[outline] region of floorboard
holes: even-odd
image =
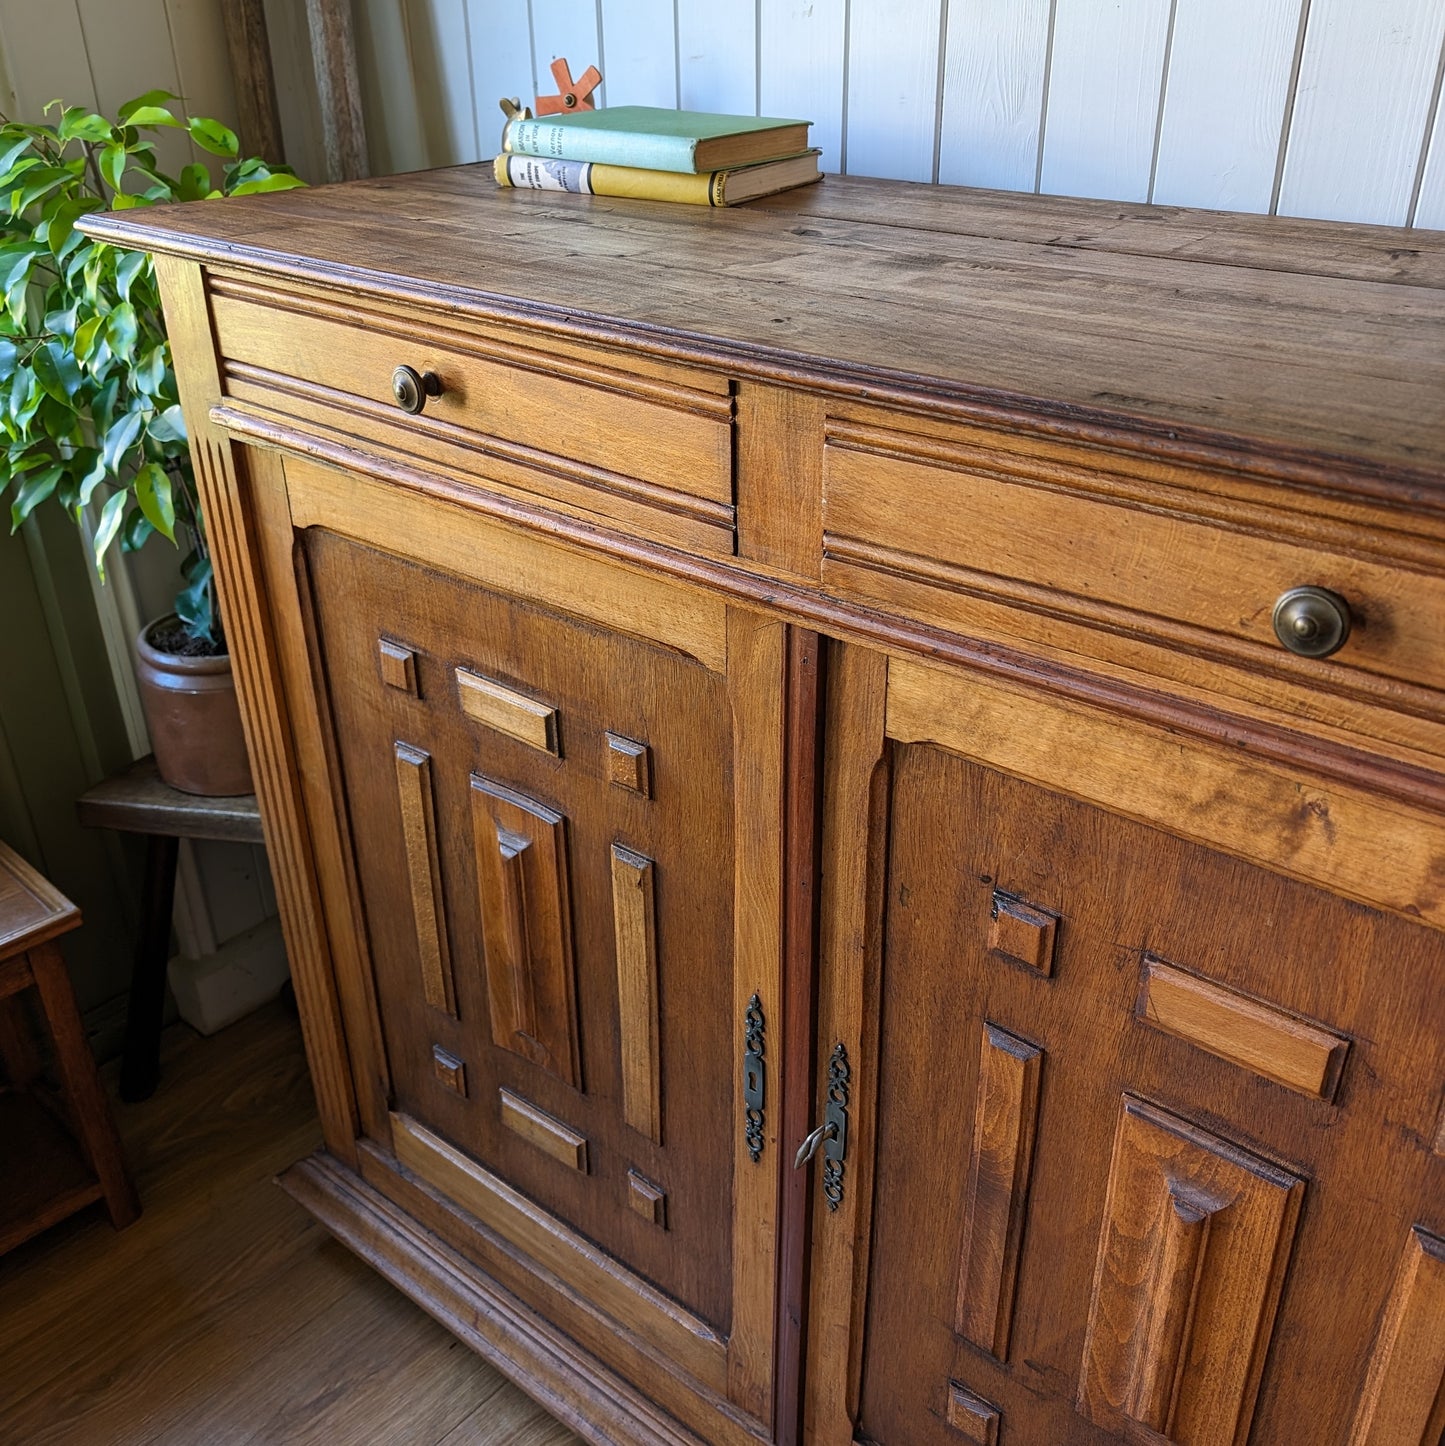
[[[271,1182],[276,1172],[316,1147],[320,1137],[296,1022],[279,1003],[206,1040],[180,1025],[166,1033],[161,1088],[149,1102],[115,1108],[145,1210],[137,1224],[116,1236],[96,1206],[0,1259],[0,1439],[8,1446],[275,1446],[279,1443],[338,1446],[570,1446],[576,1438],[332,1239]]]

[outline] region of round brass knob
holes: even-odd
[[[1352,622],[1349,605],[1343,597],[1329,590],[1314,585],[1291,588],[1279,597],[1273,611],[1273,623],[1275,634],[1283,646],[1297,655],[1318,658],[1330,656],[1342,646],[1349,636]]]
[[[440,378],[433,372],[419,373],[409,365],[398,365],[392,374],[392,391],[397,404],[405,411],[411,414],[420,414],[424,408],[428,397],[440,396],[442,389]]]

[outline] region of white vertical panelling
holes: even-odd
[[[845,125],[849,173],[913,180],[931,180],[933,172],[938,103],[940,0],[851,0]]]
[[[366,137],[371,171],[377,175],[423,169],[428,161],[420,114],[421,103],[402,0],[357,0],[356,56],[364,116],[382,118],[382,124],[367,127]]]
[[[1445,100],[1437,96],[1435,118],[1414,219],[1415,226],[1435,229],[1445,229]]]
[[[557,94],[557,87],[550,70],[552,60],[566,57],[573,78],[577,79],[587,67],[595,64],[606,74],[599,23],[598,0],[531,0],[532,28],[536,82],[542,94]],[[600,105],[606,101],[605,84],[593,99]]]
[[[121,104],[153,88],[180,93],[181,85],[164,0],[140,0],[124,5],[113,0],[77,0],[90,72],[100,110],[112,116]],[[196,150],[183,130],[162,130],[153,134],[160,168],[174,175],[185,165],[205,154]]]
[[[499,105],[500,98],[518,99],[523,105],[532,104],[533,71],[530,30],[527,7],[522,4],[496,5],[487,0],[468,0],[472,80],[475,115],[481,157],[492,157],[499,149],[504,117]]]
[[[941,182],[1018,190],[1034,189],[1048,52],[1051,0],[952,0],[948,14],[939,173]]]
[[[1271,203],[1302,11],[1302,0],[1178,0],[1160,132],[1153,198],[1155,202],[1267,213]]]
[[[1445,34],[1445,4],[1440,0],[1313,0],[1277,209],[1283,214],[1401,224],[1408,217]]]
[[[480,152],[471,68],[467,0],[408,0],[406,14],[408,36],[414,67],[427,164],[434,166],[451,165],[479,160]]]
[[[668,108],[678,106],[677,33],[673,0],[601,0],[603,46],[606,63],[606,91],[611,105],[648,105]]]
[[[216,0],[165,0],[180,89],[189,113],[212,117],[234,128],[236,112],[233,81],[231,75],[220,7]]]
[[[1169,0],[1057,0],[1051,73],[1040,189],[1048,193],[1143,201],[1148,196],[1171,5]]]
[[[758,85],[756,7],[751,0],[677,0],[679,93],[683,108],[712,112],[752,115],[758,112]]]
[[[16,95],[16,114],[22,119],[31,122],[43,120],[43,106],[59,97],[73,104],[96,106],[96,91],[86,53],[85,38],[75,0],[51,0],[42,6],[33,0],[0,0],[0,28],[4,32],[10,72]]]
[[[316,92],[305,5],[289,0],[265,0],[265,10],[286,159],[302,179],[318,183],[326,175],[319,103]],[[368,131],[383,124],[383,118],[368,111]]]
[[[762,0],[759,45],[760,62],[759,110],[764,115],[812,120],[811,142],[822,149],[821,166],[832,173],[842,168],[843,84],[847,0]]]

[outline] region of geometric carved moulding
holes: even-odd
[[[474,720],[541,751],[560,756],[560,741],[557,709],[505,685],[462,668],[456,668],[454,672],[460,706],[463,713]]]
[[[991,920],[988,938],[989,952],[1047,977],[1052,974],[1055,940],[1058,918],[1056,914],[1033,905],[996,887],[992,893],[990,911]]]
[[[425,751],[402,741],[394,742],[394,755],[404,854],[412,906],[423,994],[428,1004],[437,1009],[455,1015],[454,993],[446,930],[437,844],[431,758]]]
[[[1139,1019],[1224,1059],[1307,1096],[1327,1101],[1334,1097],[1350,1042],[1334,1031],[1146,954],[1136,1012]]]
[[[1147,1427],[1180,1446],[1242,1446],[1248,1437],[1252,1412],[1303,1191],[1303,1181],[1280,1167],[1163,1110],[1126,1095],[1116,1133],[1082,1362],[1077,1408],[1098,1426],[1119,1430],[1128,1420]]]
[[[955,1332],[1002,1361],[1006,1361],[1037,1116],[1042,1050],[985,1021],[982,1030],[969,1165],[964,1191],[965,1220],[955,1315]]]
[[[1377,1334],[1363,1392],[1347,1446],[1438,1446],[1445,1434],[1445,1241],[1417,1226],[1410,1231]]]
[[[545,805],[474,773],[470,778],[474,843],[493,1043],[532,1061],[577,1088],[581,1087],[565,825],[563,817]]]

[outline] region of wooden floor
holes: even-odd
[[[167,1033],[161,1088],[150,1102],[116,1109],[145,1210],[139,1222],[118,1236],[98,1212],[88,1210],[0,1260],[0,1441],[6,1446],[64,1442],[79,1446],[209,1446],[213,1443],[315,1443],[326,1446],[561,1446],[576,1439],[333,1240],[271,1182],[275,1173],[317,1145],[319,1133],[294,1019],[278,1004],[207,1040],[180,1026]],[[0,1188],[15,1163],[0,1160]]]

